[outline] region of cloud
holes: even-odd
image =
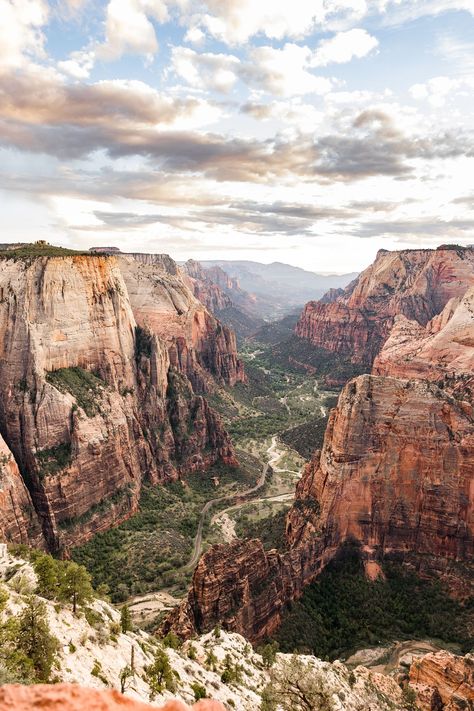
[[[240,71],[241,77],[251,85],[270,93],[280,96],[286,96],[301,95],[310,93],[324,94],[330,91],[332,87],[331,79],[314,75],[309,69],[312,61],[312,51],[307,47],[287,42],[281,50],[268,46],[261,46],[251,49],[249,53],[249,61],[243,65]]]
[[[329,29],[342,23],[354,22],[362,18],[367,13],[367,2],[363,0],[322,0],[316,3],[305,0],[292,0],[291,4],[286,0],[224,0],[205,0],[204,4],[208,12],[202,12],[200,19],[202,26],[214,37],[230,44],[244,43],[259,33],[271,39],[280,39],[289,38],[300,39],[312,33],[317,27]]]
[[[226,93],[232,89],[238,78],[236,73],[241,62],[237,57],[226,54],[200,53],[185,47],[173,47],[171,55],[171,66],[175,73],[193,87],[203,89],[210,89]]]
[[[163,24],[168,18],[168,9],[165,0],[110,0],[106,9],[105,30],[105,42],[97,47],[97,56],[102,59],[111,61],[119,58],[125,53],[147,55],[154,55],[158,49],[158,43],[154,27],[151,18]]]
[[[48,3],[44,0],[0,0],[0,74],[7,69],[20,66],[25,63],[27,56],[44,56],[44,43],[45,39],[42,30],[48,19]]]
[[[378,40],[363,29],[352,29],[345,32],[340,32],[330,39],[324,40],[320,43],[311,62],[313,67],[324,66],[334,63],[346,63],[355,58],[361,58],[366,56],[372,52],[379,44]]]
[[[444,106],[450,96],[461,91],[471,91],[474,87],[474,77],[452,78],[445,76],[437,76],[424,83],[413,84],[408,91],[414,100],[427,100],[431,106],[438,108]]]
[[[96,56],[94,50],[81,50],[70,54],[69,60],[59,61],[57,66],[59,70],[77,79],[84,79],[88,78],[94,66]]]

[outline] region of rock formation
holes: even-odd
[[[213,387],[207,373],[222,383],[233,386],[237,382],[245,380],[243,365],[238,357],[235,335],[228,327],[222,325],[188,289],[174,262],[166,255],[133,255],[133,257],[120,257],[119,264],[127,287],[134,316],[140,326],[148,329],[167,345],[171,364],[190,379],[195,389],[205,392]]]
[[[417,699],[417,707],[423,711],[458,711],[462,709],[470,711],[474,710],[474,655],[468,655],[464,657],[457,656],[445,651],[430,653],[412,663],[410,670],[410,685],[415,690]]]
[[[15,460],[39,518],[47,545],[53,549],[84,541],[94,533],[120,522],[136,509],[143,479],[157,482],[178,477],[189,471],[206,468],[218,459],[235,465],[231,443],[218,418],[201,395],[195,395],[179,363],[170,362],[168,339],[138,326],[121,269],[125,260],[101,255],[56,257],[40,256],[17,258],[12,251],[12,257],[3,257],[0,266],[0,431]],[[3,515],[6,538],[37,541],[33,514],[25,527],[17,515],[12,525],[12,503]],[[12,463],[4,480],[9,502],[25,501],[23,519],[30,510],[22,483],[12,492],[15,473]],[[153,291],[149,291],[149,267],[130,260],[144,275],[146,303],[152,313]],[[158,297],[165,299],[170,276],[160,267],[163,284],[156,293],[158,313],[162,307]],[[221,356],[217,345],[213,353],[222,373],[234,357]],[[208,354],[203,346],[199,352],[204,362]],[[182,332],[184,345],[191,334]],[[168,295],[168,303],[176,297],[172,290]]]
[[[440,314],[436,316],[424,327],[402,316],[396,317],[394,326],[387,341],[375,360],[373,370],[375,374],[417,378],[439,382],[443,387],[460,393],[465,397],[471,397],[471,386],[469,382],[474,378],[474,288],[470,288],[463,296],[451,299]]]
[[[443,310],[450,299],[462,297],[469,286],[474,286],[474,248],[441,247],[436,250],[405,250],[398,252],[379,251],[376,260],[339,296],[332,294],[318,302],[308,302],[297,325],[296,334],[301,338],[307,340],[330,358],[330,354],[336,354],[355,365],[360,365],[369,369],[390,334],[396,315],[401,315],[423,327]]]
[[[317,305],[320,314],[333,307],[351,310],[351,321],[327,324],[337,330],[334,338],[329,329],[321,343],[339,354],[354,348],[355,357],[369,364],[385,339],[385,346],[374,362],[374,375],[361,375],[347,384],[330,416],[321,453],[317,451],[298,485],[295,502],[287,518],[288,553],[264,552],[256,541],[208,550],[196,570],[188,600],[173,614],[182,626],[187,618],[191,629],[205,630],[221,616],[225,624],[255,640],[262,639],[278,626],[282,609],[313,580],[346,540],[357,539],[368,562],[393,556],[423,575],[443,580],[455,595],[466,596],[474,592],[472,565],[474,553],[474,426],[472,400],[474,354],[473,311],[474,249],[446,249],[379,254],[374,265],[362,275],[343,304],[339,297],[330,303]],[[388,327],[397,320],[389,338]]]
[[[116,690],[105,690],[101,691],[85,688],[71,684],[48,684],[31,686],[7,685],[0,688],[0,711],[29,711],[40,708],[44,711],[82,711],[86,708],[90,711],[154,711],[190,711],[191,707],[179,701],[169,701],[163,706],[152,705],[135,700],[129,699]],[[195,711],[224,711],[224,707],[220,702],[209,700],[201,700],[192,707]]]

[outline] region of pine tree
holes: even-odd
[[[51,634],[46,615],[46,607],[44,603],[33,596],[28,596],[26,606],[16,619],[16,623],[11,631],[16,652],[28,660],[32,667],[36,682],[49,682],[51,671],[59,646],[57,639]]]
[[[123,634],[133,630],[133,625],[129,607],[125,604],[121,609],[121,627]]]
[[[66,562],[61,571],[59,593],[61,599],[71,602],[73,607],[73,613],[76,614],[78,604],[82,605],[92,600],[94,596],[94,592],[91,583],[91,576],[84,567],[74,562]]]
[[[166,689],[172,692],[176,690],[176,684],[174,675],[166,651],[160,648],[156,652],[154,662],[145,668],[146,680],[150,687],[150,699],[152,700],[159,694]]]
[[[37,592],[40,596],[50,599],[54,599],[58,593],[59,589],[59,568],[58,561],[54,560],[51,555],[41,554],[36,559],[34,563],[34,569],[37,576],[38,583]]]

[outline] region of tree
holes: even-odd
[[[164,649],[159,648],[156,653],[153,663],[145,668],[145,678],[150,687],[150,700],[152,700],[165,689],[174,692],[176,688],[175,678],[171,667],[167,653]]]
[[[63,565],[61,571],[59,593],[60,598],[71,602],[73,607],[73,613],[76,614],[78,604],[82,605],[94,598],[94,592],[91,583],[91,576],[84,567],[74,562],[68,562]]]
[[[127,689],[129,688],[130,684],[130,680],[134,678],[134,673],[130,665],[127,664],[120,672],[119,676],[121,693],[124,694]]]
[[[326,686],[323,678],[315,667],[303,661],[294,654],[289,660],[283,660],[272,668],[270,674],[270,681],[262,695],[261,711],[274,711],[278,709],[282,711],[332,711],[333,707],[330,692]]]
[[[133,625],[129,607],[125,604],[121,609],[120,614],[121,612],[121,629],[123,633],[126,633],[133,630]]]
[[[266,669],[270,669],[276,661],[276,656],[278,652],[279,648],[278,642],[274,641],[265,645],[259,650],[258,650],[262,657],[263,664]]]
[[[26,605],[15,621],[15,625],[11,628],[11,633],[14,637],[14,646],[17,653],[24,656],[33,670],[36,682],[49,682],[51,672],[59,647],[57,639],[51,634],[46,615],[46,607],[44,603],[33,596],[29,596],[26,601]]]
[[[45,554],[41,554],[34,560],[34,569],[37,576],[38,583],[37,590],[37,594],[48,599],[54,599],[58,593],[59,587],[59,575],[58,562],[52,558],[52,556]]]

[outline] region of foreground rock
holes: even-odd
[[[418,708],[424,711],[458,711],[462,709],[474,710],[474,655],[469,655],[462,657],[456,656],[447,652],[443,651],[429,654],[414,662],[410,669],[410,685],[416,692]]]
[[[330,358],[332,354],[370,370],[373,362],[390,334],[396,316],[400,315],[423,327],[434,317],[441,312],[450,300],[462,297],[468,288],[474,285],[474,249],[461,247],[451,248],[440,247],[436,250],[406,250],[395,252],[380,250],[374,263],[340,294],[334,293],[329,298],[307,304],[297,325],[296,334],[321,350],[321,358]]]
[[[152,705],[128,699],[116,691],[98,691],[67,684],[58,684],[56,685],[42,685],[30,686],[8,685],[0,688],[0,711],[31,711],[36,708],[45,711],[82,711],[86,708],[90,711],[150,711],[155,708],[164,711],[188,711],[192,708],[179,701],[169,701],[163,706]],[[199,702],[192,707],[196,711],[223,711],[224,707],[218,702],[210,700],[204,700]]]

